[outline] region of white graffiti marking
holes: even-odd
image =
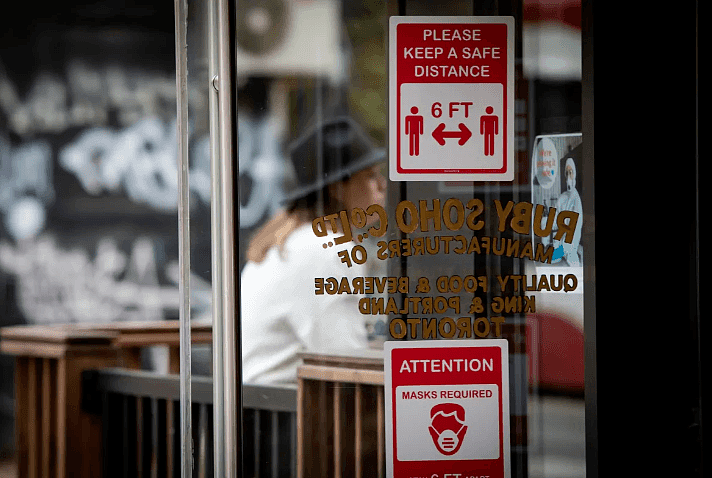
[[[175,112],[175,76],[171,73],[147,72],[139,68],[115,64],[109,64],[98,67],[90,65],[79,58],[68,62],[63,78],[54,73],[40,72],[31,80],[29,91],[23,99],[20,95],[18,89],[7,76],[4,66],[0,63],[0,110],[7,116],[9,129],[21,136],[37,133],[59,133],[73,127],[107,124],[111,111],[121,127],[129,126],[142,118]],[[205,95],[197,94],[194,90],[189,96],[190,109],[198,111],[205,106]]]
[[[45,206],[51,204],[55,198],[55,192],[51,182],[52,174],[52,155],[50,146],[44,141],[33,141],[13,148],[4,137],[0,135],[0,209],[6,229],[14,238],[19,240],[36,235],[44,226],[46,217]]]
[[[131,320],[161,320],[168,313],[177,313],[179,297],[177,284],[159,285],[154,248],[154,240],[142,236],[135,240],[128,254],[120,250],[114,239],[107,237],[101,239],[97,245],[96,256],[92,259],[86,250],[78,247],[70,250],[62,250],[51,235],[44,235],[34,240],[24,241],[16,247],[6,241],[0,241],[0,267],[18,277],[18,306],[30,323],[98,323]],[[210,304],[210,286],[193,274],[191,280],[194,307],[204,311]],[[173,263],[169,263],[166,269],[174,269]]]
[[[84,132],[59,152],[59,162],[61,166],[76,175],[85,191],[95,196],[104,192],[117,193],[124,191],[130,199],[137,203],[145,203],[158,210],[167,211],[177,211],[178,188],[177,175],[177,147],[175,122],[167,125],[157,118],[145,118],[117,134],[106,128],[94,128]],[[191,177],[190,187],[203,202],[209,202],[210,195],[209,172],[210,156],[193,161],[194,166],[189,173]],[[203,148],[194,148],[194,157],[209,153]]]

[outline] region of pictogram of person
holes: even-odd
[[[422,115],[418,115],[418,108],[414,105],[410,110],[412,114],[405,117],[405,134],[409,136],[409,156],[419,156],[419,138],[423,133],[423,119]]]
[[[494,110],[490,105],[486,109],[486,115],[482,115],[480,119],[480,134],[484,136],[484,156],[490,156],[495,154],[495,150],[494,145],[495,137],[499,132],[497,115],[492,114]]]

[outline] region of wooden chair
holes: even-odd
[[[178,373],[179,321],[133,322],[92,325],[16,326],[0,328],[0,353],[15,356],[15,425],[18,478],[87,477],[101,476],[102,436],[101,417],[82,411],[82,371],[109,367],[140,368],[140,353],[143,348],[153,346],[167,346],[169,350],[169,372]],[[191,333],[192,343],[211,343],[211,326],[207,324],[194,324]]]
[[[318,353],[303,354],[304,363],[298,370],[297,411],[297,478],[331,476],[336,478],[347,477],[385,477],[385,448],[383,350],[365,350],[358,354]]]

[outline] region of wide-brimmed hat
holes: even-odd
[[[296,176],[296,186],[286,193],[285,202],[292,202],[319,190],[328,185],[342,180],[361,170],[374,165],[385,160],[386,154],[384,148],[378,148],[359,125],[350,117],[335,117],[312,127],[303,135],[290,145],[289,152]]]

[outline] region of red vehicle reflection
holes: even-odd
[[[529,382],[531,386],[549,391],[582,394],[584,390],[584,344],[583,331],[572,321],[563,316],[550,313],[537,313],[528,315],[526,333],[529,375]]]

